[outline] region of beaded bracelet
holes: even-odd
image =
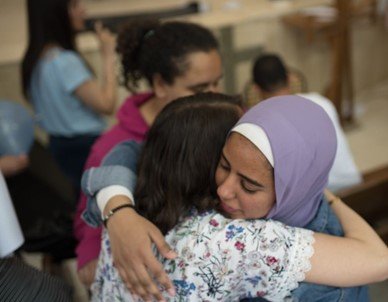
[[[105,227],[107,227],[107,223],[110,217],[112,217],[114,213],[122,209],[127,208],[131,208],[135,210],[135,209],[134,205],[130,204],[131,203],[127,203],[116,207],[112,209],[104,216],[102,220]]]

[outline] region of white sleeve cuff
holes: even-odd
[[[97,193],[96,197],[97,205],[101,212],[101,216],[103,217],[103,212],[105,207],[110,199],[115,196],[119,195],[123,195],[129,198],[132,202],[134,205],[134,199],[133,195],[126,187],[119,185],[112,185],[102,189]]]

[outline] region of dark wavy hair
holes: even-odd
[[[253,72],[253,80],[262,90],[267,92],[272,93],[287,86],[288,84],[288,72],[286,67],[280,57],[275,54],[265,54],[258,57],[254,63]]]
[[[123,85],[131,92],[135,92],[140,79],[145,78],[151,86],[154,74],[159,74],[166,83],[172,84],[175,78],[183,74],[188,67],[186,60],[189,54],[199,51],[208,52],[212,50],[218,50],[218,42],[212,33],[207,29],[199,25],[187,22],[172,21],[161,23],[161,21],[153,19],[145,19],[141,20],[135,20],[123,26],[119,31],[117,46],[117,52],[121,58],[122,78]]]
[[[39,59],[45,46],[52,43],[56,44],[65,49],[76,51],[75,38],[75,32],[72,28],[69,13],[69,7],[71,0],[28,0],[27,3],[28,29],[28,46],[23,59],[21,68],[22,78],[22,87],[24,95],[28,98],[28,91],[33,70]]]
[[[194,205],[200,212],[213,208],[217,205],[216,197],[215,170],[218,163],[219,157],[228,133],[238,120],[242,113],[239,98],[215,93],[204,93],[178,99],[168,104],[157,117],[148,134],[139,162],[137,183],[134,194],[137,211],[157,226],[165,234],[176,225],[180,217],[186,214]]]

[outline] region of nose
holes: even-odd
[[[217,189],[217,193],[220,199],[224,201],[232,200],[232,199],[236,198],[236,192],[235,187],[236,189],[235,182],[237,180],[234,180],[233,176],[230,175],[226,177],[218,187]]]

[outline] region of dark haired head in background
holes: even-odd
[[[162,23],[160,21],[151,19],[134,21],[127,24],[120,30],[118,38],[117,52],[121,57],[122,72],[124,84],[130,91],[134,92],[140,79],[145,78],[153,89],[155,85],[155,81],[160,80],[172,86],[176,77],[181,76],[191,67],[188,60],[189,55],[197,52],[210,53],[212,52],[219,56],[218,49],[218,43],[213,34],[207,29],[201,26],[192,23],[175,21]]]
[[[254,64],[253,71],[253,78],[254,82],[261,93],[264,99],[277,95],[281,94],[289,94],[288,70],[282,61],[277,55],[273,54],[265,54],[257,58]],[[287,93],[282,93],[284,89],[287,90]]]

